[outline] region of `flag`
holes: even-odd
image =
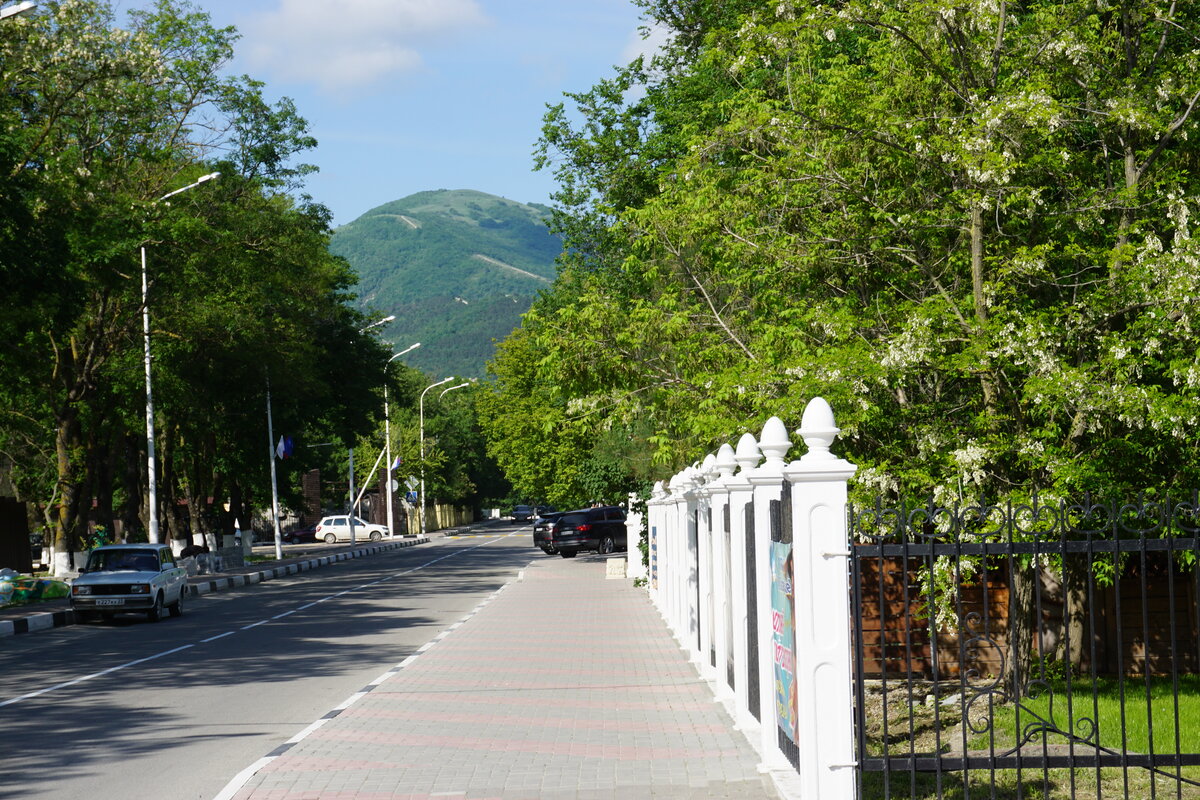
[[[284,459],[292,456],[294,449],[294,442],[292,437],[281,436],[278,444],[275,450],[275,454],[277,458]]]
[[[402,463],[402,459],[400,456],[396,456],[393,463],[390,467],[390,471],[396,470]]]

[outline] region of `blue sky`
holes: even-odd
[[[639,35],[640,13],[630,0],[193,0],[218,25],[235,25],[242,35],[232,70],[266,82],[268,98],[292,97],[320,144],[305,160],[321,169],[307,181],[309,194],[332,210],[335,225],[346,224],[371,208],[416,192],[435,189],[475,189],[523,202],[548,202],[555,185],[549,172],[532,172],[532,154],[546,103],[558,102],[564,91],[583,91],[647,48]],[[112,0],[117,12],[141,4],[135,0]]]

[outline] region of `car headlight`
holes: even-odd
[[[92,594],[92,587],[88,586],[80,586],[76,585],[72,587],[72,594],[76,596],[88,596]]]
[[[149,584],[134,584],[129,587],[130,594],[148,594],[150,590]]]

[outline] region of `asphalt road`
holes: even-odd
[[[486,535],[433,539],[430,544],[391,551],[240,589],[203,595],[186,603],[183,616],[151,624],[137,616],[0,639],[0,797],[51,799],[212,798],[239,772],[300,732],[467,614],[535,557],[527,526],[494,528]]]

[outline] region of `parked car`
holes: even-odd
[[[90,552],[85,568],[72,583],[70,601],[72,609],[82,617],[109,617],[118,613],[145,613],[149,621],[154,622],[162,618],[165,609],[174,617],[180,616],[187,584],[187,571],[176,562],[170,546],[159,544],[120,544],[101,546]]]
[[[551,510],[543,512],[534,520],[533,529],[533,536],[534,546],[541,548],[546,554],[554,554],[556,550],[551,534],[553,526],[562,513]]]
[[[554,523],[551,533],[552,545],[563,558],[574,557],[578,551],[594,551],[604,554],[627,549],[627,538],[624,509],[614,506],[602,506],[563,513]]]
[[[317,525],[315,524],[287,532],[281,534],[281,539],[285,542],[290,544],[309,543],[318,541],[317,532]]]
[[[340,541],[351,541],[350,515],[334,515],[325,517],[317,524],[315,533],[316,537],[330,544]],[[380,541],[388,532],[386,526],[368,523],[354,516],[354,533],[355,541]]]
[[[529,522],[534,518],[535,514],[534,507],[527,505],[517,505],[513,507],[512,515],[514,522]]]

